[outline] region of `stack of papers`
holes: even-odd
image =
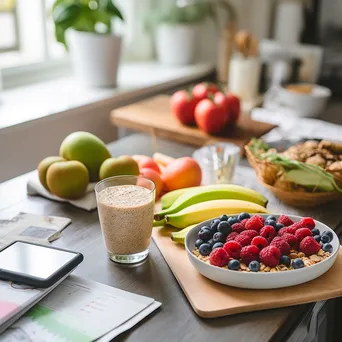
[[[61,284],[16,322],[0,336],[2,342],[30,341],[41,342],[45,341],[58,342],[66,341],[75,342],[99,341],[101,342],[110,341],[116,336],[132,327],[159,307],[160,303],[151,298],[138,295],[74,276],[68,276]]]
[[[14,241],[19,240],[41,244],[46,244],[59,238],[62,231],[72,222],[69,218],[53,216],[44,216],[25,213],[20,213],[9,220],[0,220],[0,249]]]

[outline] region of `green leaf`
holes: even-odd
[[[53,12],[53,19],[56,25],[62,25],[65,27],[69,27],[73,24],[72,23],[76,21],[81,13],[81,8],[79,5],[75,4],[70,4],[70,5],[63,3],[62,3],[57,6],[56,7]]]
[[[117,17],[123,21],[124,21],[124,18],[120,10],[114,5],[113,0],[106,0],[106,8],[109,13],[113,16]]]

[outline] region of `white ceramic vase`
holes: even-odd
[[[167,65],[185,65],[192,64],[195,60],[198,44],[198,37],[199,29],[198,25],[192,24],[185,25],[181,24],[160,24],[156,31],[156,49],[158,61],[162,64]]]
[[[76,75],[85,85],[97,87],[115,87],[117,82],[117,72],[120,59],[121,45],[121,37],[114,35],[107,35],[69,30],[67,33],[67,41],[74,71]]]

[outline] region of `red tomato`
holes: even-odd
[[[221,95],[218,97],[214,97],[213,101],[209,99],[205,99],[199,102],[195,109],[195,119],[197,124],[200,129],[209,134],[213,134],[218,133],[224,129],[228,121],[229,116],[227,110],[226,104],[224,100]]]
[[[171,110],[173,114],[181,123],[185,125],[189,125],[194,124],[195,121],[194,116],[194,112],[196,105],[199,102],[194,99],[192,95],[185,90],[181,90],[174,93],[171,98]]]
[[[209,94],[213,94],[219,91],[219,89],[215,84],[211,83],[199,83],[193,87],[192,92],[193,97],[199,101],[204,99],[208,97]]]
[[[241,111],[240,104],[240,99],[234,94],[230,92],[229,91],[226,95],[227,100],[229,109],[229,124],[234,124],[238,121],[240,114],[240,109]]]

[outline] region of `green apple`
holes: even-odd
[[[121,156],[117,158],[110,158],[104,161],[101,165],[99,175],[101,180],[109,177],[121,175],[139,175],[139,167],[136,161],[132,157],[128,156]]]
[[[89,175],[88,170],[85,165],[78,161],[62,161],[51,164],[48,169],[46,178],[48,187],[51,192],[57,196],[67,199],[73,199],[78,198],[83,196],[89,183]]]
[[[47,172],[49,167],[54,163],[63,161],[67,161],[65,159],[59,156],[50,156],[48,157],[47,157],[40,162],[37,169],[38,169],[39,178],[42,185],[48,190],[49,190],[46,179]]]
[[[85,132],[79,131],[81,132],[75,132],[66,137],[62,143],[60,149],[60,156],[68,160],[75,160],[79,161],[85,165],[89,171],[90,181],[97,181],[99,178],[99,171],[100,167],[104,160],[111,157],[110,153],[106,147],[103,141],[91,133]]]

